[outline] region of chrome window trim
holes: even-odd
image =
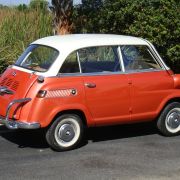
[[[117,50],[118,52],[118,54],[119,62],[121,66],[121,71],[124,72],[125,72],[125,68],[123,59],[122,55],[121,48],[119,45]]]
[[[164,69],[164,67],[158,60],[155,56],[151,49],[151,47],[150,49],[148,45],[148,51],[149,53],[157,64],[159,65],[161,69]]]
[[[156,72],[167,71],[163,69],[159,70],[152,69],[154,70],[148,69],[145,70],[131,70],[123,72],[122,71],[120,72],[105,72],[89,73],[72,73],[62,74],[58,74],[58,77],[75,77],[90,76],[100,76],[115,75],[124,75],[138,73],[145,73]]]
[[[164,69],[146,69],[142,70],[127,70],[126,69],[125,74],[130,74],[139,73],[143,73],[154,72],[167,71]]]
[[[166,65],[163,60],[162,60],[160,56],[155,49],[155,48],[150,46],[150,49],[152,53],[156,59],[161,65],[162,68],[166,70],[167,70],[171,69],[167,66]]]
[[[166,65],[161,57],[152,43],[151,43],[145,39],[142,39],[148,43],[148,47],[149,47],[152,53],[156,58],[158,62],[162,65],[163,69],[168,70],[170,70],[170,68]]]
[[[79,53],[77,49],[76,53],[76,57],[78,62],[80,73],[82,73],[82,70],[80,62]]]

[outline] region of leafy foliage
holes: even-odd
[[[93,2],[89,0],[83,0],[81,6],[76,7],[76,16],[75,20],[77,25],[77,31],[83,32],[94,33],[105,33],[122,34],[136,36],[141,37],[147,39],[153,43],[167,63],[177,72],[178,70],[180,73],[180,59],[179,61],[180,53],[180,0],[140,0],[142,1],[136,0],[93,0]]]
[[[43,37],[50,35],[52,35],[52,17],[49,11],[45,11],[40,9],[32,9],[28,8],[23,10],[18,8],[8,8],[4,9],[4,8],[0,9],[0,36],[1,34],[0,43],[0,72],[2,72],[8,65],[13,63],[24,50],[28,45],[28,44],[37,39]]]
[[[75,32],[80,33],[78,32],[85,33],[90,33],[99,32],[101,31],[101,27],[99,25],[99,21],[103,18],[102,16],[103,0],[81,0],[82,4],[81,5],[77,5],[74,9],[73,21],[75,26]]]
[[[20,11],[24,11],[28,9],[28,6],[25,4],[20,4],[18,7],[17,5],[17,9]]]
[[[47,10],[49,2],[48,4],[48,1],[44,0],[31,0],[31,1],[29,5],[30,8],[35,9]]]

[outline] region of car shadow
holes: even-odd
[[[18,148],[24,148],[28,147],[33,148],[49,148],[48,144],[46,142],[44,134],[44,130],[8,130],[6,127],[2,126],[0,128],[0,136],[10,142],[14,143],[18,145]]]
[[[135,137],[149,135],[155,134],[159,134],[159,132],[156,127],[154,122],[147,122],[145,123],[141,123],[124,125],[120,125],[104,127],[89,128],[88,130],[87,137],[88,140],[92,140],[92,142],[96,142],[103,141],[119,139]]]
[[[110,126],[106,127],[102,127],[90,128],[86,130],[86,134],[85,139],[81,145],[80,147],[85,146],[88,142],[89,141],[96,142],[112,140],[119,139],[135,137],[148,135],[157,134],[158,134],[158,130],[156,128],[154,123],[150,122],[147,123],[142,123],[127,125]],[[33,148],[38,148],[42,149],[49,148],[49,146],[46,142],[45,137],[45,130],[20,130],[16,131],[8,130],[3,126],[0,126],[0,136],[10,142],[14,143],[18,145],[18,148],[24,148],[28,147]]]

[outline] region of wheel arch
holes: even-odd
[[[176,102],[180,103],[180,97],[174,97],[169,99],[163,104],[163,107],[162,105],[161,109],[158,114],[157,119],[161,114],[162,112],[168,104],[173,103],[171,102]]]
[[[82,110],[78,109],[71,109],[67,110],[63,110],[57,113],[54,117],[49,125],[49,126],[60,116],[66,114],[73,114],[77,115],[81,118],[84,125],[86,128],[88,125],[87,118],[85,114]]]

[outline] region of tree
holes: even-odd
[[[28,8],[26,4],[21,4],[17,6],[17,9],[20,11],[24,11],[28,9]]]
[[[53,22],[55,34],[67,34],[72,33],[73,29],[73,23],[72,19],[73,11],[73,0],[52,0],[52,7],[50,7],[50,8],[54,15],[54,20]]]
[[[180,0],[140,0],[102,0],[101,3],[94,5],[99,0],[83,0],[80,8],[77,8],[77,17],[79,16],[76,21],[75,24],[79,23],[81,28],[77,28],[79,32],[84,32],[101,33],[108,33],[129,35],[134,36],[141,37],[147,39],[153,43],[160,53],[165,60],[168,65],[176,72],[180,72],[180,43],[179,45],[180,39]],[[77,22],[82,18],[84,23]]]
[[[73,24],[75,24],[76,32],[81,32],[86,33],[90,32],[91,33],[100,32],[101,26],[100,28],[101,16],[101,10],[103,7],[103,0],[82,0],[80,5],[76,6],[74,10],[74,15],[73,19],[75,23]]]
[[[49,4],[47,0],[31,0],[30,4],[29,5],[29,6],[31,9],[42,10],[46,11],[48,8],[48,4]]]

